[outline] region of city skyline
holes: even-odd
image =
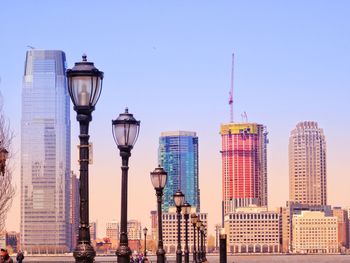
[[[32,16],[38,6],[23,2],[20,7],[6,2],[2,9],[1,23],[8,26],[2,28],[2,37],[7,40],[0,44],[1,91],[3,96],[5,114],[10,120],[16,135],[14,146],[16,164],[14,174],[17,190],[20,183],[20,143],[20,101],[21,79],[23,72],[23,57],[29,44],[37,48],[63,50],[67,55],[68,66],[79,60],[82,53],[86,52],[89,59],[105,72],[104,87],[91,124],[91,140],[94,145],[94,163],[91,167],[91,220],[97,219],[100,225],[113,218],[119,218],[120,161],[111,133],[110,120],[122,112],[126,104],[141,123],[140,137],[133,151],[130,161],[130,200],[129,213],[131,218],[139,218],[144,225],[150,226],[149,211],[155,209],[155,196],[148,175],[157,165],[158,134],[164,130],[195,130],[201,142],[199,163],[202,210],[208,212],[210,219],[209,232],[213,233],[215,224],[221,221],[221,175],[219,126],[229,120],[229,109],[227,102],[230,78],[231,52],[235,52],[236,63],[234,104],[236,116],[247,110],[249,120],[265,124],[269,129],[268,174],[269,203],[271,208],[284,204],[288,199],[288,140],[290,131],[300,120],[315,120],[324,128],[327,139],[328,183],[328,203],[334,205],[349,206],[349,195],[346,187],[350,182],[347,170],[348,150],[350,146],[343,131],[349,130],[347,102],[350,81],[347,71],[349,56],[348,3],[344,2],[333,5],[314,1],[279,4],[271,2],[252,5],[225,2],[221,5],[200,2],[171,4],[143,3],[128,5],[107,3],[93,7],[86,4],[83,11],[89,14],[95,13],[98,22],[90,27],[85,27],[78,20],[79,31],[71,26],[71,19],[62,19],[61,13],[74,19],[83,2],[69,3],[68,9],[65,3],[41,3],[37,5],[45,11],[39,16]],[[17,195],[7,220],[7,230],[19,230],[19,195]],[[77,125],[72,125],[71,143],[76,146],[78,130]],[[72,147],[72,168],[77,173],[76,148]],[[75,121],[75,115],[71,113],[71,121]],[[95,31],[101,33],[91,38]]]

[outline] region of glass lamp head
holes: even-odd
[[[182,207],[182,213],[185,215],[189,215],[191,211],[191,205],[187,202],[185,202]]]
[[[157,190],[161,190],[165,187],[167,180],[167,174],[165,170],[159,165],[154,171],[150,173],[150,176],[153,187]]]
[[[183,193],[179,190],[177,190],[177,192],[173,195],[175,206],[178,208],[183,206],[185,197]]]
[[[147,231],[148,231],[147,227],[144,227],[143,230],[144,235],[146,236],[147,235]]]
[[[82,62],[76,62],[74,67],[66,71],[67,80],[68,84],[68,90],[75,109],[84,108],[88,109],[93,110],[100,96],[101,92],[104,73],[100,71],[95,67],[93,62],[87,62],[87,56],[83,54],[82,58]]]
[[[128,108],[126,108],[124,113],[120,114],[117,119],[113,120],[112,121],[112,130],[114,139],[118,147],[122,147],[133,148],[134,144],[135,144],[139,134],[140,125],[140,121],[137,121],[133,116],[133,115],[128,112]]]
[[[191,223],[194,225],[196,225],[198,218],[198,217],[194,212],[191,216]]]

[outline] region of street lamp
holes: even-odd
[[[184,255],[185,263],[189,263],[189,256],[188,239],[188,223],[189,215],[191,211],[191,205],[187,202],[185,202],[182,207],[182,212],[184,216],[185,222],[185,242]]]
[[[143,231],[144,235],[144,259],[146,259],[147,254],[146,245],[147,231],[148,231],[147,227],[144,227]]]
[[[196,214],[195,213],[191,215],[191,222],[193,226],[193,262],[197,263],[196,247],[196,234],[197,236],[196,226],[198,218]]]
[[[180,225],[181,219],[181,209],[184,203],[185,196],[184,195],[180,190],[176,190],[178,191],[173,195],[174,201],[176,207],[177,217],[177,242],[176,261],[177,263],[181,263],[182,261],[181,241],[181,223]]]
[[[207,234],[206,230],[207,232],[206,226],[204,223],[201,228],[202,236],[202,261],[205,262],[206,262],[206,248],[205,244],[206,240],[206,232]]]
[[[153,171],[150,174],[152,184],[156,191],[157,200],[158,222],[158,248],[156,253],[157,255],[157,263],[165,263],[165,252],[163,248],[162,231],[162,213],[161,208],[163,192],[167,179],[167,174],[163,168],[159,166]]]
[[[200,228],[202,224],[202,222],[199,217],[198,217],[196,225],[197,229],[197,249],[198,247],[197,256],[197,262],[202,262],[201,259],[202,261],[201,254],[200,238]]]
[[[121,229],[119,246],[116,252],[118,259],[118,263],[129,263],[130,259],[131,251],[128,246],[127,225],[127,214],[128,180],[128,162],[131,155],[131,151],[138,137],[140,125],[140,121],[138,121],[129,113],[127,107],[124,113],[120,114],[116,120],[112,120],[112,130],[114,139],[119,149],[122,160],[122,164],[121,168],[122,172],[121,187],[121,218],[120,222]]]
[[[2,175],[3,177],[5,174],[6,160],[8,159],[8,155],[9,153],[6,149],[1,147],[0,150],[0,172]]]
[[[87,55],[82,55],[82,62],[76,62],[74,67],[66,71],[68,85],[68,89],[74,108],[77,113],[77,120],[80,125],[80,133],[79,137],[80,141],[79,151],[80,177],[79,179],[80,183],[80,222],[78,240],[77,246],[73,254],[75,258],[76,262],[87,263],[93,262],[96,254],[93,247],[91,246],[89,226],[89,173],[88,169],[89,161],[89,124],[92,119],[92,113],[100,96],[102,88],[102,83],[104,74],[95,67],[93,62],[87,62]]]
[[[207,241],[208,231],[206,226],[204,233],[204,255],[205,261],[207,261],[206,256],[207,249],[206,244],[207,246]]]

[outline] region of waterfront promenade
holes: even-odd
[[[350,263],[350,255],[261,255],[257,256],[255,255],[240,255],[238,256],[228,256],[227,263],[295,263]],[[48,257],[32,257],[28,256],[25,258],[25,262],[59,262],[63,263],[68,262],[74,262],[74,258],[70,256],[66,256],[56,257],[52,256]],[[96,262],[102,263],[104,262],[108,263],[117,262],[117,257],[113,256],[96,256]],[[219,255],[207,255],[207,258],[210,263],[219,263]],[[167,257],[168,262],[175,263],[175,256],[172,255]],[[153,263],[157,261],[155,256],[148,256],[149,260]]]

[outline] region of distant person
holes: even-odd
[[[6,249],[1,249],[1,254],[0,263],[13,263],[13,261],[11,257],[9,255]]]
[[[22,263],[24,258],[24,255],[22,251],[18,251],[16,258],[16,260],[18,263]]]

